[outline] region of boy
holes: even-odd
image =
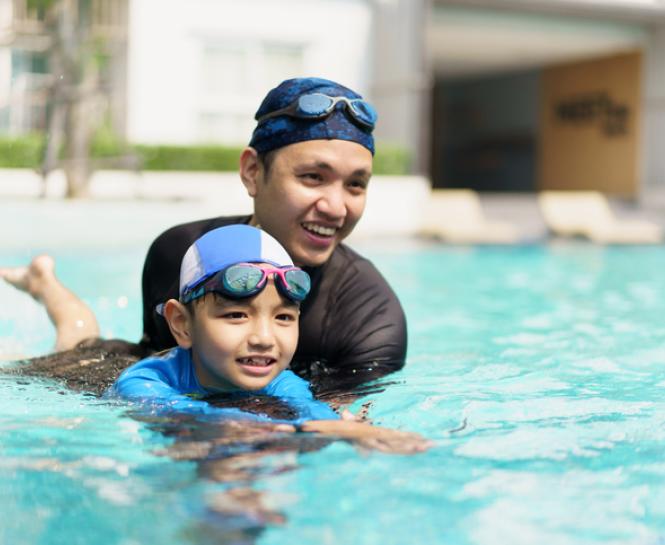
[[[246,225],[232,225],[210,231],[195,241],[183,257],[180,275],[179,300],[171,299],[159,308],[179,346],[170,351],[141,360],[123,372],[112,388],[112,392],[122,397],[146,401],[178,410],[207,413],[220,411],[200,399],[208,395],[243,391],[289,399],[304,419],[335,419],[339,417],[325,404],[314,400],[307,383],[286,369],[297,346],[299,304],[310,290],[309,275],[293,265],[286,251],[267,233]]]
[[[187,250],[181,264],[178,300],[170,299],[160,308],[178,345],[168,352],[141,360],[121,374],[109,393],[164,409],[211,414],[220,414],[285,424],[279,429],[329,433],[343,438],[374,441],[371,446],[389,451],[410,452],[425,450],[430,444],[417,435],[374,427],[368,424],[342,419],[325,404],[314,399],[307,382],[286,369],[297,347],[299,304],[310,291],[310,279],[306,272],[294,266],[289,256],[277,241],[265,232],[247,225],[232,225],[208,231]],[[297,411],[296,420],[278,421],[233,409],[219,409],[200,399],[216,393],[231,393],[246,392],[277,397]]]

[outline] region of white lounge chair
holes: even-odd
[[[643,220],[618,220],[611,209],[607,199],[603,194],[593,191],[543,191],[538,196],[539,206],[548,229],[556,236],[565,237],[585,237],[594,242],[605,244],[655,244],[663,241],[663,232],[661,227],[654,223]]]
[[[450,243],[467,244],[510,244],[518,241],[518,233],[514,226],[505,222],[489,221],[484,215],[479,196],[475,191],[468,189],[434,189],[431,193],[424,214],[421,232],[423,236],[436,238]]]

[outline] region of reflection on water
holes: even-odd
[[[369,401],[368,417],[380,425],[419,432],[437,442],[434,449],[415,457],[360,452],[347,443],[270,430],[200,422],[186,418],[172,420],[128,414],[127,407],[68,392],[53,383],[13,376],[0,379],[0,492],[5,500],[0,519],[0,543],[158,543],[162,544],[257,543],[261,545],[343,543],[394,545],[408,543],[502,545],[509,542],[584,545],[592,543],[660,543],[665,533],[665,464],[662,460],[665,369],[665,248],[607,248],[575,245],[552,248],[456,249],[432,247],[373,256],[404,303],[410,329],[408,366],[384,383],[352,398],[319,386],[359,411]],[[121,329],[138,295],[138,270],[134,286],[114,293],[117,270],[106,275],[102,258],[76,265],[77,282],[95,278],[94,286],[83,287],[94,302],[95,288],[111,302],[126,294],[129,307],[108,309],[109,328]],[[0,322],[0,339],[30,324],[31,315],[14,300],[21,322]]]
[[[137,419],[146,423],[150,429],[172,439],[174,443],[155,453],[177,461],[196,462],[197,478],[223,484],[224,488],[208,495],[203,516],[187,525],[186,536],[196,543],[253,543],[265,526],[286,524],[287,516],[269,494],[252,486],[258,480],[298,469],[298,454],[319,450],[330,443],[331,439],[309,434],[287,433],[276,430],[274,425],[251,422],[201,420],[189,415],[171,416],[167,418],[149,418],[134,415]],[[252,410],[276,418],[284,418],[290,410],[278,401],[263,398],[257,404],[251,398]]]

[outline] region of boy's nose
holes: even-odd
[[[248,342],[251,347],[261,349],[270,349],[274,344],[274,336],[270,325],[261,320],[255,326],[248,339]]]

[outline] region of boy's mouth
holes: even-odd
[[[253,366],[260,367],[266,367],[276,362],[276,359],[271,357],[258,357],[252,356],[250,357],[238,358],[238,362],[243,365]]]
[[[277,359],[272,357],[250,356],[248,357],[238,358],[237,361],[245,374],[257,377],[264,377],[270,375],[273,366],[277,363]]]

